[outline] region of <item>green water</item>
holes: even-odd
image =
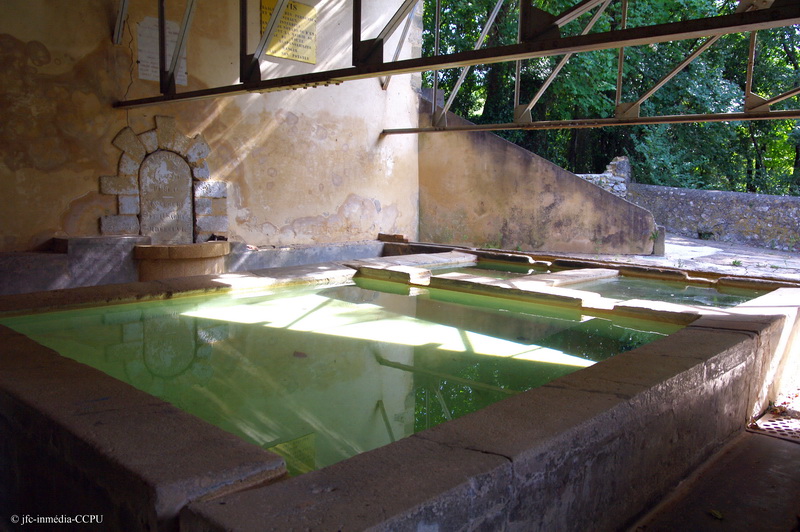
[[[713,287],[694,285],[672,281],[634,278],[630,277],[617,277],[572,285],[570,288],[595,292],[609,298],[626,300],[633,299],[644,299],[692,305],[698,305],[722,308],[735,306],[755,298],[766,293],[766,291],[752,290],[726,287],[723,292]]]
[[[503,299],[431,290],[412,296],[402,294],[406,289],[390,283],[364,282],[362,286],[348,285],[311,289],[295,289],[260,295],[189,298],[6,318],[2,323],[71,358],[94,367],[247,440],[285,456],[291,474],[298,474],[331,464],[483,407],[676,331],[677,327],[638,322],[620,323]]]

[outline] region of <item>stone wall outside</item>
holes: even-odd
[[[721,191],[688,189],[630,183],[627,189],[627,199],[651,212],[657,224],[665,227],[668,234],[790,251],[800,251],[800,197],[773,196],[767,195]]]
[[[630,182],[631,174],[631,166],[628,158],[624,156],[620,156],[613,159],[607,166],[605,171],[600,174],[576,174],[581,178],[594,184],[605,190],[623,198],[627,198],[627,187]]]

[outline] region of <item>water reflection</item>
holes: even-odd
[[[296,290],[254,297],[191,298],[13,318],[4,323],[65,355],[97,368],[262,447],[271,449],[285,457],[292,475],[325,466],[478,409],[654,339],[669,331],[648,332],[562,310],[551,310],[526,303],[426,290],[413,297],[391,292],[392,283],[379,284],[385,291],[350,285],[318,289]]]

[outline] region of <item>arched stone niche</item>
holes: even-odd
[[[212,180],[206,159],[211,151],[201,134],[190,139],[178,131],[173,117],[155,116],[156,128],[136,135],[128,126],[117,134],[112,143],[123,152],[120,158],[116,176],[100,176],[100,193],[117,196],[117,215],[104,216],[100,220],[101,235],[137,235],[150,236],[152,244],[184,244],[207,241],[212,234],[227,237],[228,227],[226,182]]]

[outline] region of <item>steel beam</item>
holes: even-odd
[[[434,27],[434,57],[438,57],[440,53],[441,16],[441,0],[436,0],[436,7]],[[432,73],[433,77],[432,90],[431,120],[433,121],[436,113],[437,105],[437,101],[439,70],[435,68]]]
[[[800,95],[800,87],[795,87],[795,88],[784,93],[780,95],[766,100],[759,108],[763,106],[768,109],[770,106],[780,102],[784,100],[795,96]]]
[[[399,8],[394,15],[375,39],[379,41],[384,42],[392,35],[411,12],[418,2],[420,0],[404,0],[403,4]]]
[[[753,32],[750,37],[749,50],[745,89],[745,112],[768,112],[771,105],[778,103],[786,99],[796,96],[800,93],[800,87],[797,87],[780,95],[767,99],[753,93],[753,73],[755,60],[757,33]]]
[[[375,65],[359,65],[355,67],[285,77],[154,97],[118,102],[115,107],[135,107],[175,101],[181,101],[252,92],[260,92],[302,88],[389,75],[412,73],[433,70],[557,55],[575,52],[609,49],[759,30],[800,24],[800,2],[773,8],[679,22],[552,39],[542,39],[509,45],[462,52],[441,56],[416,58]],[[353,0],[354,6],[354,41],[360,41],[360,0]]]
[[[583,119],[559,121],[544,121],[528,123],[478,124],[468,124],[455,126],[441,127],[432,126],[428,127],[387,129],[383,130],[382,135],[431,133],[463,131],[467,132],[513,130],[583,129],[603,127],[644,125],[651,124],[666,124],[771,120],[800,119],[800,109],[796,110],[762,112],[678,115],[628,118]]]
[[[176,43],[173,52],[169,68],[167,72],[168,80],[168,84],[174,88],[175,84],[175,73],[180,56],[185,49],[188,34],[194,14],[196,0],[187,0],[183,18],[179,31]]]
[[[402,48],[405,43],[411,24],[413,16],[413,13],[409,13],[406,18],[406,22],[404,26],[403,30],[397,44],[393,57],[393,61],[397,61],[401,52]],[[381,80],[381,86],[382,90],[387,90],[389,84],[391,80],[392,76],[388,76]]]
[[[554,21],[554,25],[561,27],[575,20],[581,16],[587,13],[596,6],[606,0],[584,0],[563,13],[557,16]]]
[[[262,35],[248,67],[242,78],[251,81],[255,80],[254,79],[257,68],[259,71],[258,79],[260,79],[260,59],[263,55],[267,46],[274,35],[290,1],[288,0],[278,0]]]
[[[547,89],[570,59],[573,53],[567,53],[562,58],[531,100],[521,111],[515,108],[515,116],[518,121],[530,121],[530,112]],[[598,10],[582,31],[581,35],[588,34],[605,11],[612,0],[603,0],[603,2]]]
[[[362,0],[353,0],[352,15],[352,65],[359,65],[361,62],[361,45],[362,7]]]
[[[382,54],[384,45],[387,40],[396,30],[403,21],[410,13],[419,0],[405,0],[400,7],[375,39],[368,41],[372,43],[368,51],[364,54],[360,54],[361,59],[369,58],[373,61],[379,62],[383,62]],[[381,52],[380,60],[374,55]]]
[[[679,64],[671,71],[657,82],[654,86],[639,97],[635,102],[629,103],[622,103],[616,107],[616,113],[619,118],[628,118],[639,115],[640,106],[668,82],[684,69],[700,55],[714,44],[722,35],[716,35],[711,37],[702,44],[696,48]]]

